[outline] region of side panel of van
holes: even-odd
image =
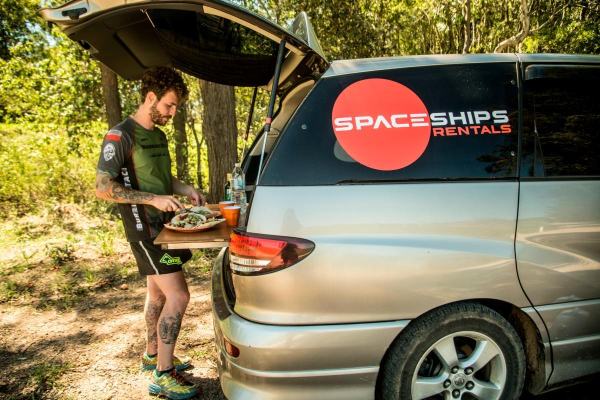
[[[597,135],[600,122],[600,106],[596,98],[600,85],[599,68],[559,65],[528,65],[525,75],[524,138],[522,175],[516,248],[519,276],[525,292],[546,324],[553,351],[554,371],[550,379],[550,384],[600,372],[600,140]]]
[[[522,307],[530,306],[520,288],[515,271],[513,240],[516,216],[517,182],[461,183],[365,185],[323,187],[257,187],[248,226],[249,232],[299,237],[311,240],[317,244],[312,254],[296,265],[275,273],[253,277],[233,276],[236,293],[235,313],[253,321],[275,324],[323,324],[412,319],[433,308],[450,302],[474,298],[500,299]]]

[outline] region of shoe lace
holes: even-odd
[[[177,370],[173,369],[169,374],[176,382],[183,386],[190,385],[192,384],[183,376],[179,374]]]

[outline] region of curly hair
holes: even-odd
[[[188,98],[188,89],[182,77],[175,69],[167,67],[155,67],[146,71],[142,77],[141,90],[141,101],[144,102],[148,93],[152,92],[157,96],[157,100],[159,100],[168,92],[173,90],[181,102]]]

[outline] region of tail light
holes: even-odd
[[[234,230],[230,237],[229,255],[230,261],[230,266],[232,273],[239,275],[253,276],[274,272],[292,266],[310,254],[313,250],[315,245],[312,241],[296,238],[247,233],[236,230]]]
[[[240,353],[240,352],[239,348],[232,344],[224,337],[223,339],[226,352],[231,356],[235,358],[239,357]]]

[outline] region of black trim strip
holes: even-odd
[[[567,177],[559,176],[548,176],[546,177],[521,177],[521,182],[534,182],[541,181],[539,182],[548,181],[591,181],[600,180],[600,176],[571,176],[573,177],[565,176]]]

